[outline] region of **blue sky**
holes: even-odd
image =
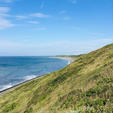
[[[113,0],[0,0],[0,56],[31,56],[44,55],[73,54],[77,54],[86,53],[101,47],[107,44],[112,43],[113,39]]]

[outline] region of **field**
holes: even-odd
[[[80,55],[76,60],[69,65],[63,69],[44,76],[28,82],[21,85],[13,90],[8,92],[0,97],[0,113],[113,113],[113,44],[110,44],[100,49],[84,55]]]

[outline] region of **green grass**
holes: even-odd
[[[75,61],[63,69],[44,76],[28,82],[23,84],[15,89],[1,96],[0,97],[0,113],[112,113],[113,111],[113,44],[104,47],[100,49],[84,55],[80,55]]]

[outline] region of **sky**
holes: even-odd
[[[89,52],[97,49],[112,42],[113,40],[113,0],[0,0],[0,56],[41,56],[60,55],[81,54]]]

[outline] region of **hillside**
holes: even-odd
[[[78,58],[72,63],[63,69],[59,71],[55,72],[52,73],[36,79],[24,84],[5,94],[0,97],[0,113],[112,113],[113,111],[113,44],[104,47],[98,50],[97,50],[85,55],[83,55]]]

